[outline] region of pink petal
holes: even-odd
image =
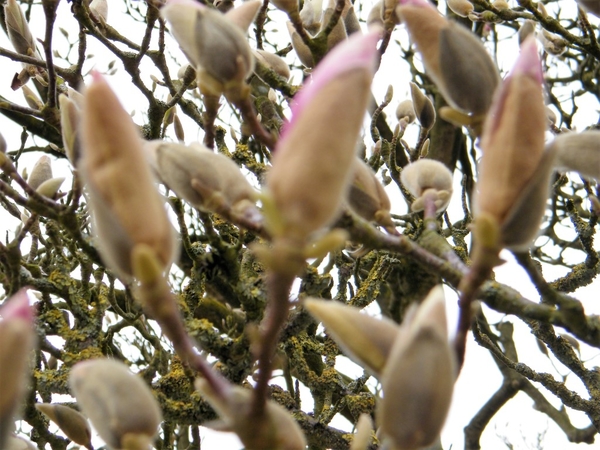
[[[402,6],[408,6],[425,7],[429,7],[435,9],[436,9],[433,4],[426,0],[399,0],[399,5]]]
[[[7,300],[5,302],[0,310],[0,315],[6,320],[20,319],[32,323],[34,318],[33,310],[30,304],[27,288],[23,288]]]
[[[510,75],[525,75],[530,77],[541,83],[543,82],[543,75],[541,63],[538,52],[536,41],[534,36],[529,36],[522,45],[521,48],[520,54],[512,70]]]

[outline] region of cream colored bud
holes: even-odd
[[[275,54],[268,52],[259,49],[254,52],[256,59],[282,77],[288,81],[291,75],[289,67],[287,63],[282,58]]]
[[[257,193],[248,182],[236,164],[230,159],[220,154],[216,153],[197,143],[187,146],[180,144],[157,141],[153,141],[144,146],[151,156],[151,164],[160,179],[172,190],[195,207],[204,211],[218,212],[228,214],[238,214],[252,217],[259,215],[254,204],[257,197]]]
[[[52,173],[51,160],[48,156],[44,155],[37,160],[28,178],[28,182],[31,187],[35,190],[43,183],[48,180],[52,178]]]
[[[75,443],[90,449],[92,448],[91,439],[91,431],[88,423],[85,417],[77,411],[69,407],[58,404],[51,404],[41,403],[34,406],[51,420],[64,432],[67,437]]]
[[[510,7],[506,0],[495,0],[492,4],[492,6],[499,10],[506,10],[510,9]]]
[[[345,25],[346,33],[349,37],[352,33],[361,32],[361,26],[352,4],[350,0],[346,0],[345,15],[343,12],[344,27]]]
[[[33,317],[26,289],[22,289],[16,294],[4,303],[0,311],[0,358],[0,384],[2,391],[0,398],[0,448],[4,448],[4,444],[9,437],[13,429],[15,417],[26,391],[27,384],[30,379],[31,353],[35,346],[37,338],[33,324]]]
[[[36,190],[36,192],[43,196],[50,198],[54,198],[58,193],[61,186],[65,179],[65,177],[56,177],[45,181],[41,184],[40,184]]]
[[[78,161],[81,151],[80,147],[79,130],[78,132],[81,112],[76,102],[71,97],[61,94],[59,97],[59,101],[61,117],[61,128],[64,150],[69,160],[74,167],[77,167]]]
[[[412,100],[407,99],[401,102],[398,106],[396,110],[396,116],[399,121],[403,119],[408,123],[412,123],[416,118],[415,112]]]
[[[298,0],[271,0],[270,3],[277,8],[287,13],[288,14],[294,13],[294,12],[298,11]]]
[[[300,36],[295,29],[291,22],[286,22],[286,26],[290,35],[292,46],[301,63],[305,66],[310,68],[314,67],[314,59],[312,53],[307,45],[305,44]]]
[[[561,170],[570,170],[579,172],[582,176],[600,181],[600,131],[596,130],[590,130],[579,133],[572,133],[562,134],[556,137],[548,146],[556,150],[556,157],[555,166]]]
[[[70,387],[81,409],[90,419],[101,438],[110,446],[116,449],[130,448],[141,449],[148,448],[153,441],[162,418],[160,408],[150,389],[141,378],[135,375],[122,363],[115,360],[105,359],[98,359],[81,362],[75,365],[71,370],[69,381]],[[140,443],[139,447],[126,446],[126,442],[136,442]]]
[[[25,85],[22,85],[21,89],[25,99],[29,107],[35,110],[40,111],[44,105],[42,101],[38,97],[30,88]]]
[[[96,74],[94,83],[86,90],[82,124],[82,142],[81,173],[87,187],[89,207],[93,216],[99,252],[106,265],[122,279],[129,281],[132,275],[131,262],[131,251],[136,244],[144,243],[152,248],[165,269],[169,266],[176,256],[178,250],[175,239],[175,233],[166,213],[163,200],[154,184],[153,177],[142,148],[142,140],[134,123],[104,79]]]
[[[538,39],[542,44],[545,51],[549,54],[555,56],[559,56],[566,52],[568,43],[566,40],[556,35],[551,33],[544,29],[542,29],[537,35]]]
[[[353,181],[348,194],[348,204],[357,214],[366,220],[376,222],[383,226],[394,228],[394,225],[390,215],[391,203],[384,188],[377,178],[371,167],[360,158],[356,158],[353,169],[354,171]]]
[[[518,38],[519,46],[531,35],[535,32],[535,27],[536,29],[537,24],[535,21],[529,20],[525,20],[521,26],[518,31]]]
[[[367,26],[370,30],[373,29],[379,29],[384,28],[383,13],[384,3],[383,5],[383,0],[380,0],[373,5],[369,12],[367,19]]]
[[[327,331],[348,356],[363,367],[367,369],[376,376],[379,377],[387,361],[392,347],[398,333],[398,325],[390,319],[384,317],[377,319],[361,312],[356,308],[333,301],[327,301],[315,299],[305,299],[304,304],[305,308],[315,317],[324,324]]]
[[[300,13],[300,17],[305,28],[310,34],[314,35],[318,33],[322,26],[323,8],[322,0],[306,0]]]
[[[235,432],[247,449],[294,450],[304,450],[307,444],[304,434],[297,423],[286,409],[272,400],[267,400],[264,415],[258,424],[255,417],[251,416],[252,396],[252,391],[238,386],[230,386],[226,393],[224,398],[214,392],[208,382],[204,379],[198,378],[195,382],[195,387],[217,412],[225,428]]]
[[[466,0],[447,0],[447,5],[449,9],[457,15],[461,17],[466,17],[474,10],[474,6],[470,1]]]
[[[430,99],[420,90],[416,84],[411,82],[410,84],[411,94],[414,111],[419,122],[424,129],[429,130],[435,125],[436,116],[435,109]]]
[[[440,433],[450,406],[455,378],[455,367],[454,354],[448,343],[444,295],[442,287],[437,285],[413,314],[411,320],[405,320],[401,331],[396,339],[381,378],[384,395],[382,400],[377,404],[377,418],[381,432],[385,438],[390,440],[393,446],[405,450],[417,450],[433,444],[437,439]]]
[[[108,0],[93,0],[89,5],[89,9],[92,14],[96,19],[98,21],[103,24],[107,23],[108,13]]]
[[[18,3],[14,0],[7,0],[4,9],[6,28],[10,40],[13,46],[18,53],[28,56],[33,56],[37,53],[36,42],[32,35],[27,21]]]
[[[5,154],[7,149],[7,145],[6,141],[1,133],[0,134],[0,153]]]
[[[356,430],[354,434],[352,442],[350,446],[350,450],[367,450],[372,441],[373,423],[369,414],[363,413],[359,417],[356,426]]]
[[[444,211],[447,207],[450,201],[453,190],[452,183],[452,174],[446,166],[441,162],[429,159],[420,159],[406,166],[401,173],[401,180],[403,184],[410,193],[415,196],[415,200],[411,206],[412,211],[422,211],[424,208],[424,198],[426,194],[435,196],[436,200],[434,202],[438,213]]]

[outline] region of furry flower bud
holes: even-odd
[[[285,126],[276,148],[272,168],[267,175],[267,188],[278,211],[282,223],[276,226],[270,225],[274,234],[303,242],[314,232],[328,225],[337,215],[345,194],[350,184],[357,140],[370,94],[370,86],[375,69],[378,34],[372,33],[365,35],[356,34],[330,52],[313,73],[312,81],[299,92],[292,107],[292,120]]]
[[[410,318],[405,320],[391,350],[388,361],[382,373],[381,380],[384,396],[377,406],[376,416],[380,426],[381,433],[392,442],[394,448],[409,450],[421,449],[434,443],[439,436],[450,406],[455,378],[455,366],[454,355],[448,343],[444,295],[442,287],[437,285]]]
[[[562,134],[556,137],[549,147],[555,148],[556,154],[555,166],[561,170],[571,170],[576,171],[585,177],[594,178],[600,182],[600,131],[596,130],[590,130],[579,133],[572,133]]]
[[[91,442],[91,431],[88,423],[85,417],[77,411],[64,405],[43,403],[35,405],[37,409],[58,425],[58,426],[70,440],[89,449],[93,449]]]
[[[59,96],[60,111],[61,115],[61,129],[64,149],[67,156],[72,165],[76,167],[80,154],[80,140],[78,134],[78,128],[80,120],[80,110],[76,102],[72,99],[63,94]]]
[[[32,35],[26,19],[21,9],[16,0],[8,0],[4,6],[4,10],[7,33],[13,46],[18,53],[29,56],[32,56],[37,53],[36,42]]]
[[[122,363],[115,360],[105,359],[97,359],[82,362],[75,365],[71,370],[69,381],[69,385],[81,409],[90,419],[101,438],[111,447],[117,449],[141,449],[148,448],[153,440],[162,419],[160,408],[150,389],[141,378],[135,375]]]
[[[198,70],[198,83],[203,93],[213,95],[225,94],[230,100],[234,101],[247,94],[248,90],[244,80],[251,75],[254,65],[252,51],[247,41],[245,33],[261,5],[260,1],[252,0],[224,14],[213,10],[197,2],[189,0],[172,0],[160,12],[170,22],[173,35],[190,61]]]
[[[197,143],[187,146],[182,144],[157,141],[153,141],[144,146],[150,152],[151,164],[161,180],[172,190],[195,207],[202,210],[229,214],[230,213],[253,216],[259,214],[254,204],[257,197],[257,193],[248,182],[241,172],[239,168],[232,160],[221,154],[216,153]]]
[[[35,190],[43,183],[48,180],[52,178],[52,172],[51,161],[49,157],[44,155],[37,160],[28,178],[28,182],[31,187]]]
[[[0,311],[0,355],[0,384],[2,391],[0,398],[0,448],[5,448],[4,444],[8,440],[14,424],[14,416],[25,393],[27,383],[29,379],[30,353],[34,349],[36,341],[36,335],[33,324],[33,315],[30,307],[26,289],[22,289],[4,303]]]
[[[414,111],[419,122],[424,129],[430,130],[436,122],[436,113],[433,104],[429,98],[420,90],[416,84],[411,82],[410,84],[411,94]]]
[[[143,243],[151,247],[165,268],[174,260],[177,250],[174,231],[165,211],[164,202],[154,184],[150,168],[146,161],[142,148],[142,141],[130,116],[123,108],[105,80],[96,74],[93,84],[86,90],[82,124],[82,144],[81,172],[87,188],[89,205],[95,224],[98,249],[102,258],[110,269],[114,270],[121,279],[129,280],[132,276],[131,252],[136,244]]]
[[[257,60],[269,68],[282,77],[288,81],[291,75],[288,64],[280,57],[275,54],[268,52],[259,49],[254,52]]]
[[[501,86],[485,123],[481,140],[482,157],[479,169],[478,194],[476,198],[476,216],[483,213],[494,219],[502,228],[511,227],[509,216],[514,220],[520,219],[522,232],[518,237],[505,231],[502,232],[503,244],[511,249],[527,245],[537,232],[545,204],[545,197],[542,204],[528,204],[529,209],[536,212],[536,217],[511,214],[512,209],[520,203],[520,197],[527,191],[527,187],[537,174],[541,173],[540,165],[544,156],[544,141],[547,121],[541,82],[543,78],[534,38],[530,37],[521,48],[521,53],[512,72]],[[524,227],[529,223],[526,234]]]
[[[491,104],[494,92],[500,80],[498,70],[480,40],[462,26],[447,20],[426,0],[401,0],[397,11],[422,56],[426,70],[446,100],[453,108],[476,115],[485,114]]]
[[[441,162],[429,159],[420,159],[406,166],[401,173],[401,180],[403,184],[416,199],[411,205],[411,209],[416,212],[423,210],[425,205],[425,195],[431,195],[435,197],[434,201],[437,213],[444,211],[447,207],[450,201],[453,190],[452,185],[452,174],[446,166]]]
[[[251,415],[252,391],[238,386],[230,386],[223,397],[214,392],[208,382],[204,379],[198,378],[195,383],[196,388],[218,413],[222,423],[220,428],[236,432],[246,449],[295,450],[304,450],[307,444],[304,434],[289,412],[283,407],[272,400],[267,400],[263,417],[258,421]]]
[[[304,304],[305,308],[316,318],[323,323],[327,331],[345,353],[358,364],[367,369],[376,376],[379,377],[385,365],[399,330],[396,323],[387,318],[377,319],[366,314],[361,313],[359,309],[333,301],[327,301],[315,299],[305,299]]]
[[[37,447],[31,442],[21,437],[13,435],[9,435],[6,443],[4,449],[7,450],[37,450]]]

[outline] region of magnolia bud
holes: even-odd
[[[427,96],[423,94],[416,84],[411,82],[410,84],[411,94],[414,111],[419,122],[424,129],[429,130],[435,125],[436,116],[435,109],[432,102]]]
[[[600,182],[600,131],[596,130],[590,130],[579,133],[572,133],[562,134],[557,137],[548,145],[556,150],[556,157],[555,166],[561,170],[571,170],[579,172],[583,177],[594,178]]]
[[[25,85],[22,85],[21,89],[25,99],[29,107],[35,110],[40,111],[44,106],[43,102],[37,96],[30,88]]]
[[[449,9],[457,15],[461,17],[466,17],[474,10],[474,6],[470,1],[466,0],[447,0],[447,5]]]
[[[537,35],[538,39],[542,44],[544,49],[547,53],[555,56],[559,56],[566,52],[568,43],[565,39],[551,33],[544,29],[542,29]]]
[[[547,122],[541,82],[543,78],[534,38],[530,37],[521,48],[521,54],[512,72],[501,86],[485,123],[481,139],[482,157],[479,167],[478,186],[479,192],[476,198],[476,214],[485,213],[501,225],[536,173],[540,173],[540,165],[544,152],[544,139]],[[509,234],[503,232],[503,239],[512,239]],[[539,221],[532,225],[538,227]]]
[[[23,13],[20,7],[15,0],[7,0],[4,9],[6,28],[9,38],[13,46],[18,53],[29,56],[32,56],[37,53],[36,42],[31,33],[30,29]]]
[[[328,54],[313,73],[312,82],[299,91],[292,106],[292,119],[284,128],[276,147],[272,168],[267,175],[267,188],[280,217],[276,227],[272,221],[269,225],[275,234],[303,242],[309,235],[327,225],[336,218],[344,196],[350,184],[356,144],[370,94],[370,86],[376,63],[376,43],[379,38],[378,34],[372,33],[365,35],[355,34]]]
[[[412,100],[407,99],[401,102],[398,106],[396,110],[396,116],[399,121],[403,119],[408,123],[412,123],[416,118],[415,111]],[[411,88],[412,91],[412,85]]]
[[[217,412],[225,428],[236,433],[246,448],[251,449],[290,450],[304,450],[307,444],[304,434],[297,423],[286,409],[272,400],[267,400],[263,417],[259,421],[251,415],[252,397],[252,391],[238,386],[230,386],[224,396],[216,394],[207,381],[200,378],[195,381],[195,387]]]
[[[37,450],[37,447],[31,442],[19,436],[9,435],[4,447],[2,448],[5,450]]]
[[[272,70],[286,80],[290,80],[289,79],[291,75],[288,64],[279,56],[259,49],[254,52],[257,60]]]
[[[25,392],[30,375],[29,371],[31,362],[30,353],[34,349],[37,337],[33,325],[33,315],[30,307],[26,289],[22,289],[5,302],[0,310],[0,316],[4,319],[0,321],[0,384],[2,392],[0,396],[0,448],[5,448],[4,444],[9,437],[14,425],[14,415],[17,410]]]
[[[373,423],[369,414],[362,413],[359,418],[356,424],[356,428],[350,448],[350,450],[367,450],[372,441]]]
[[[110,446],[116,449],[147,449],[152,442],[162,419],[160,408],[150,389],[141,378],[135,375],[122,363],[115,360],[105,359],[96,359],[78,363],[71,370],[69,381],[70,387],[81,409],[90,419],[101,438]]]
[[[313,35],[317,34],[321,27],[322,23],[323,9],[322,0],[306,0],[300,13],[300,17],[303,25],[308,32]]]
[[[89,9],[92,14],[97,21],[103,24],[107,23],[108,11],[108,4],[107,0],[93,0],[89,5]]]
[[[286,26],[291,39],[292,46],[301,63],[305,66],[311,68],[315,65],[313,56],[311,51],[309,47],[305,44],[300,36],[295,29],[291,22],[286,22]]]
[[[0,134],[0,153],[5,154],[7,149],[7,145],[6,141],[1,133]]]
[[[411,204],[411,209],[416,212],[424,210],[425,205],[425,195],[431,195],[434,199],[437,213],[444,211],[448,206],[453,191],[452,184],[452,174],[444,164],[438,161],[429,159],[420,159],[406,166],[401,173],[401,180],[403,184],[410,193],[415,196],[415,201]]]
[[[298,0],[271,0],[270,3],[277,8],[287,13],[287,14],[291,14],[298,11]]]
[[[534,21],[530,20],[526,20],[521,26],[518,31],[518,38],[519,46],[521,46],[529,36],[535,32],[535,30],[537,23]]]
[[[379,181],[370,166],[360,158],[356,158],[354,164],[354,175],[348,196],[348,202],[350,207],[360,216],[366,220],[370,221],[374,221],[384,226],[394,228],[394,224],[390,216],[391,203],[384,188]]]
[[[345,353],[352,359],[375,375],[379,377],[387,361],[398,332],[398,324],[385,317],[377,319],[366,314],[361,313],[359,309],[336,302],[313,299],[305,299],[304,304],[305,308],[324,325],[327,331]]]
[[[52,178],[52,172],[51,161],[49,157],[44,154],[35,164],[28,178],[28,182],[31,187],[35,190],[43,183],[48,180]]]
[[[397,448],[409,450],[423,448],[435,442],[440,433],[450,406],[455,378],[455,367],[454,354],[448,344],[444,294],[442,287],[437,285],[430,293],[409,320],[405,320],[392,348],[389,358],[381,377],[381,381],[384,394],[382,399],[377,405],[377,419],[380,425],[380,432]]]
[[[426,0],[401,0],[397,10],[422,56],[427,73],[435,83],[445,99],[453,108],[477,115],[484,114],[490,106],[495,89],[500,80],[497,68],[478,38],[462,26],[448,21]]]
[[[233,9],[224,15],[192,0],[173,0],[161,9],[161,14],[170,22],[173,34],[188,58],[197,69],[199,86],[203,93],[211,95],[219,95],[223,93],[234,101],[248,94],[245,79],[251,75],[254,63],[252,52],[245,35],[246,29],[254,18],[261,4],[258,0],[248,1],[238,8]]]
[[[181,144],[156,141],[152,141],[144,146],[150,154],[151,164],[161,180],[172,190],[195,207],[205,211],[240,214],[253,216],[258,214],[254,205],[257,193],[248,182],[236,164],[230,159],[223,155],[216,153],[197,143],[187,146]]]
[[[80,119],[80,110],[75,101],[62,93],[59,97],[59,101],[61,117],[61,129],[64,149],[67,156],[72,165],[76,168],[81,151],[80,148],[80,142],[78,130]]]
[[[51,420],[57,424],[60,429],[64,432],[67,437],[75,443],[92,450],[91,437],[91,430],[85,417],[77,411],[67,406],[56,404],[37,404],[34,406]]]
[[[37,193],[43,196],[50,198],[55,198],[59,191],[60,187],[64,181],[66,177],[56,177],[45,181],[41,184],[39,186],[36,190]]]
[[[95,224],[98,249],[102,258],[110,269],[115,271],[120,278],[128,280],[132,277],[131,260],[131,251],[136,244],[143,243],[151,247],[165,268],[175,259],[177,251],[174,231],[164,208],[164,202],[154,184],[150,167],[146,162],[142,147],[142,141],[130,116],[123,108],[115,95],[103,78],[96,74],[94,82],[87,90],[82,118],[82,142],[81,173],[87,188],[89,205]]]
[[[383,6],[384,8],[383,0],[380,0],[374,4],[369,12],[367,19],[367,26],[369,30],[372,30],[384,28],[383,15]]]

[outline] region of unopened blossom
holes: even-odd
[[[80,155],[80,142],[78,129],[80,120],[80,109],[77,103],[72,98],[60,93],[59,97],[59,101],[61,117],[61,131],[65,152],[69,160],[73,166],[76,166]]]
[[[263,417],[259,419],[251,415],[252,399],[252,390],[243,388],[239,386],[229,386],[224,396],[217,394],[205,379],[200,378],[195,381],[195,387],[217,412],[220,418],[220,428],[235,432],[248,450],[304,450],[307,444],[304,434],[290,413],[282,406],[272,400],[267,400]]]
[[[18,53],[29,56],[37,55],[36,42],[32,35],[27,21],[18,3],[14,0],[7,0],[4,6],[4,10],[6,29],[10,40],[13,46]]]
[[[432,101],[420,90],[416,84],[411,82],[410,85],[411,95],[414,112],[418,121],[424,129],[429,130],[434,126],[436,119],[436,113]]]
[[[33,323],[34,317],[30,307],[26,288],[21,290],[5,301],[0,309],[0,387],[2,395],[0,395],[0,448],[3,448],[13,430],[15,416],[23,399],[30,375],[29,371],[31,359],[31,353],[35,346],[37,338]]]
[[[521,26],[518,31],[518,38],[519,46],[523,44],[528,37],[535,32],[535,29],[537,25],[537,22],[530,20],[525,20]]]
[[[544,160],[544,143],[547,120],[542,88],[543,77],[534,37],[530,37],[521,48],[521,53],[512,71],[499,90],[484,126],[481,142],[482,154],[478,177],[478,193],[476,199],[476,216],[484,214],[503,228],[503,244],[510,248],[520,248],[535,237],[544,210],[548,187],[544,185],[549,178],[552,165],[549,156]],[[520,198],[524,195],[534,195],[538,200],[525,202]],[[516,214],[513,208],[523,206],[522,214]],[[531,192],[535,184],[542,192]]]
[[[307,310],[325,326],[327,332],[336,342],[344,352],[348,356],[358,364],[367,369],[375,376],[379,377],[387,361],[399,331],[397,324],[390,319],[384,317],[380,319],[375,318],[363,313],[357,308],[345,305],[338,302],[313,299],[306,299],[303,304]]]
[[[9,435],[4,445],[3,450],[37,450],[37,446],[36,446],[31,442],[19,436]]]
[[[455,367],[454,354],[448,342],[444,295],[442,286],[436,286],[413,314],[406,318],[395,341],[381,376],[383,399],[377,403],[376,418],[384,439],[391,441],[392,449],[415,450],[424,448],[434,443],[437,439],[445,421],[451,402],[455,377]]]
[[[441,15],[433,5],[426,0],[401,0],[396,10],[422,56],[427,73],[435,83],[445,99],[453,108],[476,115],[485,114],[491,103],[494,92],[500,80],[498,70],[479,39],[468,30],[459,24],[449,21]]]
[[[43,183],[48,180],[52,178],[52,174],[51,159],[46,155],[42,155],[35,164],[28,178],[28,182],[31,187],[35,190]]]
[[[443,211],[447,208],[450,201],[453,190],[452,183],[452,172],[441,162],[434,160],[423,158],[405,166],[401,174],[401,180],[403,184],[415,198],[410,208],[416,212],[424,210],[427,196],[434,202],[437,214]]]
[[[239,167],[230,159],[223,155],[214,152],[198,143],[187,146],[182,144],[157,141],[153,141],[145,145],[151,160],[151,165],[161,180],[172,190],[195,207],[204,211],[219,212],[248,216],[257,216],[258,212],[254,204],[257,198],[257,193],[241,172]]]
[[[248,27],[252,22],[261,4],[259,0],[251,0],[223,14],[193,0],[171,0],[160,12],[169,21],[172,33],[186,55],[197,71],[199,87],[204,94],[219,96],[224,93],[232,102],[249,94],[245,81],[251,74],[254,67],[254,59],[245,34]]]
[[[414,108],[413,101],[409,99],[406,99],[399,104],[396,109],[396,116],[399,121],[404,119],[407,124],[415,121],[416,117]]]
[[[576,171],[585,177],[592,178],[600,181],[600,131],[596,130],[589,130],[579,133],[568,133],[559,135],[548,145],[555,150],[555,166],[560,170],[567,170]]]
[[[275,235],[303,242],[314,232],[328,225],[336,218],[342,202],[350,185],[357,141],[370,95],[370,87],[376,64],[376,44],[379,38],[378,34],[371,33],[364,35],[356,34],[330,52],[314,71],[312,79],[296,96],[292,108],[292,120],[285,125],[275,151],[272,169],[268,172],[266,186],[279,215],[276,225],[271,219],[270,227]]]
[[[82,153],[80,167],[86,186],[88,202],[94,221],[98,250],[106,265],[123,279],[130,280],[132,276],[131,253],[135,245],[143,243],[151,247],[165,269],[174,260],[177,250],[174,231],[165,211],[164,202],[153,181],[153,177],[142,148],[142,140],[130,116],[124,109],[104,78],[97,74],[85,94],[85,103],[82,115]]]
[[[286,80],[290,80],[289,79],[291,75],[288,64],[280,57],[277,55],[263,50],[258,49],[254,53],[257,60],[272,70]]]
[[[474,9],[474,5],[470,1],[466,0],[447,0],[447,6],[457,15],[461,17],[467,17]]]
[[[147,449],[152,442],[158,430],[158,426],[162,420],[162,414],[159,406],[150,389],[140,377],[135,375],[121,362],[109,359],[96,359],[78,363],[71,370],[68,382],[80,408],[91,421],[94,427],[102,439],[111,447],[115,449]]]
[[[108,15],[108,0],[93,0],[89,5],[89,9],[92,14],[96,19],[98,21],[103,24],[107,23]]]
[[[37,409],[45,415],[51,420],[64,432],[67,437],[75,443],[83,446],[89,449],[93,449],[91,442],[91,430],[85,417],[79,412],[74,409],[64,405],[56,404],[41,403],[35,405]]]

